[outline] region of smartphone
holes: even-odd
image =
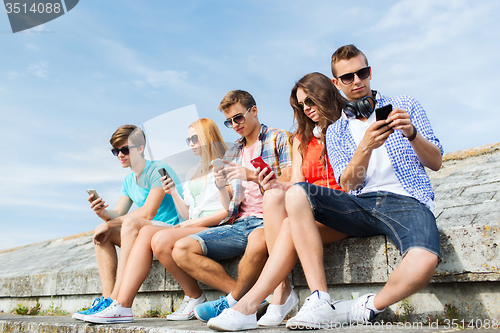
[[[171,177],[168,173],[165,168],[162,168],[158,170],[159,174],[163,177],[164,176],[166,176],[166,179],[171,178]]]
[[[217,159],[212,160],[211,163],[213,166],[213,167],[218,169],[218,168],[222,167],[226,166],[225,165],[220,158],[215,158]]]
[[[263,160],[261,156],[256,157],[258,158],[253,159],[250,161],[252,165],[256,168],[260,168],[261,171],[266,168],[269,170],[266,173],[266,177],[272,170]],[[271,179],[275,179],[277,178],[276,173],[274,173]]]
[[[94,195],[92,199],[94,201],[100,198],[97,192],[93,189],[87,189],[87,193],[90,195],[94,194],[92,195]]]
[[[385,106],[377,109],[375,110],[376,114],[376,120],[378,121],[387,119],[388,115],[392,112],[393,108],[392,104],[389,104]]]

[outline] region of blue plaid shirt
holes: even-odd
[[[261,123],[261,128],[256,149],[253,158],[261,156],[264,160],[276,174],[279,178],[282,174],[281,169],[292,166],[291,154],[292,156],[292,147],[290,143],[290,133],[284,130],[269,128],[265,125]],[[229,207],[228,216],[219,224],[234,223],[239,217],[239,206],[244,198],[244,188],[241,180],[235,178],[231,183],[233,194]],[[225,153],[224,159],[241,165],[242,153],[245,143],[245,138],[242,137],[236,141],[234,145]]]
[[[412,196],[427,206],[432,210],[433,205],[434,195],[429,178],[425,171],[424,167],[420,162],[409,141],[403,137],[401,130],[395,130],[384,143],[398,179],[405,190]],[[343,171],[351,160],[357,147],[351,133],[347,120],[344,115],[340,119],[333,124],[327,129],[326,140],[328,155],[337,181],[340,185],[340,177]],[[403,108],[410,115],[412,124],[417,128],[417,131],[429,141],[438,146],[443,154],[443,149],[441,143],[434,134],[429,121],[423,108],[414,98],[405,95],[392,97],[388,97],[377,94],[376,99],[377,108],[390,104],[395,108]],[[358,195],[367,182],[366,178],[360,189],[356,191],[350,191],[349,194]]]

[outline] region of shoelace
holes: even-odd
[[[366,308],[366,302],[357,302],[359,303],[353,305],[349,310],[349,319],[353,321],[358,322],[366,323],[370,321],[371,315],[372,310]],[[367,310],[368,312],[368,317],[367,314]]]
[[[185,310],[188,305],[188,304],[191,299],[192,298],[187,298],[189,299],[184,299],[180,306],[175,312],[176,313],[181,313]]]
[[[109,308],[111,303],[110,303],[105,300],[104,301],[100,303],[99,307],[96,309],[96,313],[99,312],[103,311],[104,310]]]
[[[216,305],[215,303],[214,310],[220,312],[221,312],[225,309],[229,308],[227,301],[226,302],[225,297],[221,296],[220,299],[220,300]]]

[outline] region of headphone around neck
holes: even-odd
[[[359,99],[355,101],[347,100],[344,107],[344,111],[347,116],[353,118],[368,118],[373,112],[376,101],[373,97],[369,96],[364,97]],[[373,96],[376,96],[377,91],[372,91]],[[369,100],[373,100],[373,108]]]

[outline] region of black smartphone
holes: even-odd
[[[376,114],[376,119],[377,121],[381,120],[385,120],[392,111],[393,109],[392,104],[389,104],[385,106],[377,109],[375,110]]]
[[[169,174],[168,173],[165,168],[162,168],[158,170],[159,174],[163,177],[164,176],[166,176],[166,179],[171,178]]]

